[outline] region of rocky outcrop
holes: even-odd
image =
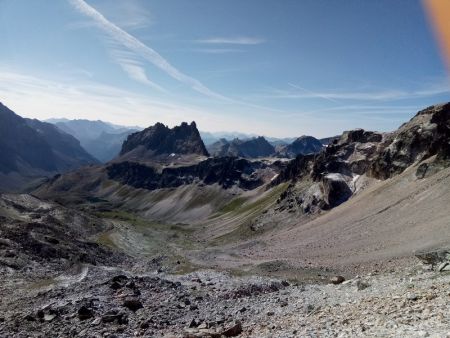
[[[346,180],[343,175],[339,174],[326,174],[322,180],[323,198],[326,207],[332,208],[339,205],[344,202],[348,200],[351,196],[352,192]]]
[[[280,148],[278,151],[279,155],[283,157],[287,157],[294,158],[298,155],[304,155],[317,153],[321,151],[324,145],[317,139],[311,136],[301,136],[294,141],[290,144]]]
[[[226,189],[233,186],[237,186],[243,189],[253,189],[263,184],[262,180],[257,174],[257,170],[266,167],[262,162],[252,162],[247,160],[230,157],[224,157],[222,158],[210,158],[195,165],[178,167],[168,167],[159,172],[155,169],[146,165],[128,161],[112,164],[106,167],[109,178],[134,187],[152,190],[163,188],[175,188],[185,184],[202,183],[208,185],[217,184]]]
[[[341,137],[339,136],[331,136],[333,137],[328,137],[320,139],[319,140],[322,144],[323,145],[325,146],[333,143],[339,139]]]
[[[304,212],[314,212],[321,209],[327,209],[335,207],[349,199],[358,188],[358,179],[363,175],[369,179],[387,179],[399,174],[412,165],[417,164],[416,177],[420,179],[433,174],[450,165],[450,104],[432,106],[421,111],[407,123],[401,126],[397,131],[387,134],[367,131],[360,129],[344,132],[340,138],[335,140],[316,156],[299,156],[288,164],[272,183],[293,182],[279,201],[281,209],[291,209],[296,207]]]
[[[357,130],[345,131],[342,135],[337,141],[338,144],[348,144],[356,142],[362,143],[373,142],[380,142],[382,139],[382,135],[378,133],[369,131],[366,131],[362,129],[355,129]]]
[[[450,155],[450,103],[432,106],[421,111],[407,123],[402,126],[395,132],[389,135],[383,143],[379,155],[370,168],[370,175],[382,179],[386,179],[400,173],[413,164],[424,160],[432,156],[436,155],[438,160],[444,161],[449,159]]]
[[[418,252],[414,255],[424,263],[424,264],[429,265],[434,269],[438,270],[439,272],[444,271],[448,271],[447,265],[448,267],[450,264],[450,249],[446,248],[441,248],[443,249],[438,249]]]
[[[360,129],[344,132],[342,136],[329,145],[316,155],[298,156],[286,166],[272,184],[278,184],[284,182],[292,182],[288,188],[278,201],[278,209],[283,210],[287,209],[292,211],[297,210],[303,213],[315,213],[321,210],[326,210],[336,207],[349,199],[357,188],[355,184],[355,179],[364,174],[370,166],[377,153],[378,145],[384,136],[379,133],[365,131]]]
[[[209,150],[212,156],[218,157],[225,156],[230,156],[248,158],[255,158],[273,156],[275,153],[275,148],[263,137],[254,138],[245,140],[235,139],[230,142],[225,139],[222,139],[209,146]]]
[[[205,156],[209,156],[194,121],[190,125],[184,122],[182,124],[171,129],[161,123],[158,123],[139,132],[134,133],[128,136],[125,142],[123,143],[120,155],[124,155],[133,151],[140,147],[141,147],[148,151],[148,154],[154,155],[173,154],[196,154]]]
[[[304,156],[300,155],[294,159],[289,162],[280,172],[276,178],[271,181],[271,186],[274,186],[284,182],[296,181],[304,177],[310,173],[314,159],[314,155],[308,155]]]

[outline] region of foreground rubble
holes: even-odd
[[[450,273],[429,270],[419,265],[381,274],[371,274],[347,280],[339,284],[302,284],[259,277],[237,277],[209,270],[182,275],[169,275],[152,270],[142,274],[142,265],[130,271],[99,266],[83,265],[84,269],[63,273],[51,280],[43,281],[31,280],[21,273],[10,271],[1,275],[0,292],[2,299],[0,311],[0,337],[128,337],[132,336],[155,337],[344,337],[352,336],[427,337],[450,337]]]

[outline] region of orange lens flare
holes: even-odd
[[[444,60],[446,63],[448,71],[450,72],[450,0],[423,0],[424,5],[426,9],[440,46]]]

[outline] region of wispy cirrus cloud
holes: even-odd
[[[32,75],[28,72],[26,73],[15,71],[13,66],[0,66],[0,102],[8,106],[18,114],[25,117],[36,118],[43,120],[56,117],[74,119],[99,119],[121,125],[138,125],[144,127],[160,122],[173,126],[185,121],[196,121],[198,126],[204,130],[235,130],[247,133],[251,129],[263,131],[268,134],[273,126],[260,119],[256,120],[250,115],[241,113],[233,114],[226,114],[226,108],[220,105],[212,107],[206,107],[188,102],[182,102],[153,98],[114,86],[100,83],[92,79],[87,79],[75,81],[67,81],[67,77],[47,79],[41,74]],[[243,110],[248,113],[248,109]]]
[[[119,63],[123,70],[127,73],[130,78],[136,81],[151,87],[158,90],[159,91],[164,92],[168,92],[165,90],[160,86],[153,82],[148,78],[144,68],[143,68],[141,64],[133,62],[129,60],[121,60]]]
[[[445,80],[440,82],[414,89],[391,89],[360,91],[313,91],[292,83],[288,84],[289,88],[285,89],[277,89],[273,88],[263,93],[257,94],[258,97],[272,99],[321,99],[337,103],[343,101],[393,101],[409,99],[416,99],[432,97],[450,93],[450,87]]]
[[[207,126],[210,120],[214,122],[214,114],[199,107],[194,107],[184,103],[180,104],[147,97],[133,92],[109,85],[102,84],[89,79],[84,81],[60,81],[17,72],[0,67],[0,101],[7,105],[19,114],[28,117],[43,119],[54,117],[81,118],[91,119],[95,118],[124,125],[134,125],[147,126],[159,121],[172,125],[182,122],[188,117],[195,120],[203,126]]]
[[[221,45],[219,44],[225,45],[229,44],[230,45],[257,45],[265,43],[266,41],[265,39],[254,37],[247,37],[242,36],[238,37],[214,37],[203,39],[199,39],[194,41],[201,44],[210,44]]]
[[[110,54],[115,63],[117,63],[130,78],[136,81],[153,88],[161,92],[168,93],[165,89],[149,79],[146,73],[144,66],[141,61],[136,58],[133,53],[119,48],[111,47]]]
[[[130,30],[141,29],[150,26],[152,23],[152,18],[151,14],[139,1],[133,0],[128,0],[124,1],[117,1],[115,2],[107,1],[105,6],[99,9],[109,12],[104,12],[110,17],[112,21],[116,23],[121,28]]]
[[[242,52],[244,51],[240,49],[230,48],[198,48],[196,49],[192,49],[192,51],[200,53],[213,54],[219,54],[238,53]]]
[[[73,7],[81,13],[93,20],[100,29],[111,39],[123,47],[126,48],[144,59],[163,71],[172,78],[188,86],[194,90],[206,96],[217,99],[229,101],[230,99],[210,89],[198,80],[183,73],[170,63],[155,50],[145,44],[110,21],[102,14],[83,0],[69,0]]]

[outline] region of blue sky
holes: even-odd
[[[230,0],[224,1],[186,0],[63,0],[57,1],[0,0],[0,100],[21,115],[43,119],[54,117],[100,119],[120,124],[148,126],[158,121],[171,125],[194,119],[203,131],[236,131],[282,137],[306,134],[323,137],[340,133],[344,130],[360,127],[372,130],[388,131],[396,128],[423,107],[450,99],[449,81],[420,0],[335,1],[321,0]]]

